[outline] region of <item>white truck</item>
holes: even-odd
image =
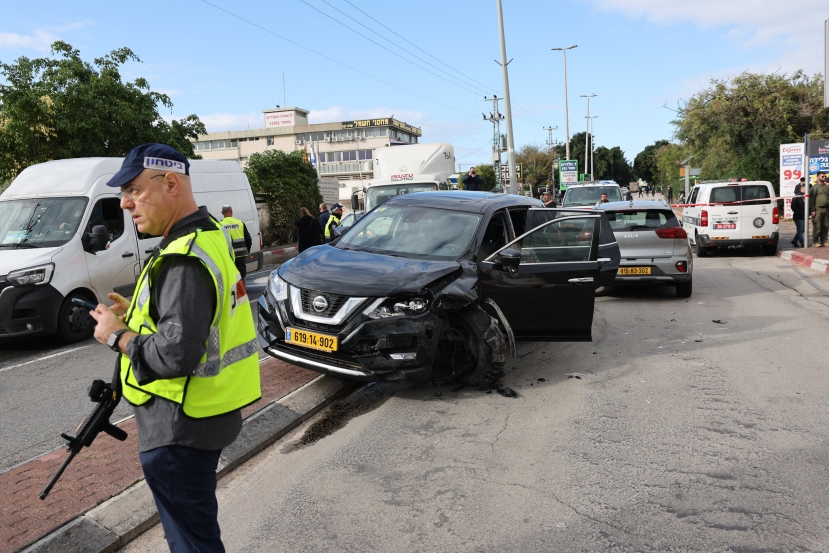
[[[360,190],[341,189],[340,201],[347,201],[350,196],[343,197],[343,193],[350,194],[351,207],[353,211],[363,210],[367,212],[390,198],[403,194],[449,188],[447,182],[450,176],[456,173],[454,149],[450,143],[423,143],[379,148],[374,151],[374,177]]]

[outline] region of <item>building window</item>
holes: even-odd
[[[274,138],[272,137],[267,137],[267,146],[273,146],[274,144]]]
[[[373,150],[360,150],[359,153],[359,159],[362,160],[369,160],[373,158]]]
[[[342,152],[343,161],[356,161],[357,157],[357,152],[355,151],[344,151],[346,152]]]
[[[194,150],[197,151],[210,150],[211,143],[208,141],[206,142],[198,142],[194,143]]]
[[[212,141],[212,145],[210,149],[224,149],[233,148],[237,147],[238,143],[239,142],[235,139],[231,140],[218,140]]]

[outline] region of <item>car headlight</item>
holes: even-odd
[[[408,297],[404,298],[389,298],[367,313],[370,318],[375,319],[420,314],[427,310],[429,303],[427,299],[420,297]]]
[[[268,286],[270,292],[277,301],[286,301],[288,297],[288,283],[279,277],[278,273],[276,270],[271,273]]]
[[[32,285],[42,285],[47,284],[51,280],[54,270],[54,264],[50,263],[45,265],[34,267],[12,272],[7,275],[7,280],[17,287]]]

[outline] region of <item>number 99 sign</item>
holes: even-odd
[[[783,171],[783,176],[785,180],[793,180],[791,179],[799,180],[802,175],[802,171],[799,169],[790,170],[792,169],[787,169]]]

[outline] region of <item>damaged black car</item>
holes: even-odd
[[[621,256],[604,212],[545,209],[539,200],[520,196],[457,191],[415,193],[392,198],[368,213],[332,243],[308,249],[270,274],[267,291],[259,299],[258,335],[263,349],[275,358],[322,373],[365,381],[447,381],[460,378],[470,385],[484,386],[501,378],[507,355],[514,355],[516,342],[590,341],[596,287],[613,282]]]

